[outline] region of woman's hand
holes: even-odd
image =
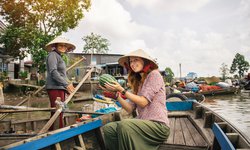
[[[72,83],[68,85],[67,88],[68,93],[72,93],[75,89]]]
[[[111,91],[115,91],[118,92],[116,91],[121,92],[125,89],[117,82],[114,82],[110,83],[105,83],[105,88],[111,90]]]

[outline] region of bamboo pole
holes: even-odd
[[[61,108],[57,109],[57,110],[47,123],[39,132],[39,134],[41,134],[47,132],[48,130],[60,114],[62,112],[62,108]],[[93,66],[83,78],[72,93],[68,96],[64,103],[66,104],[71,100],[74,95],[82,85],[89,76],[91,76],[91,72],[95,69],[94,68]]]
[[[55,108],[41,108],[39,109],[28,109],[24,110],[26,109],[22,110],[0,110],[0,113],[18,113],[27,112],[42,111],[57,111],[57,109]],[[94,112],[90,111],[84,111],[68,110],[64,110],[61,112],[65,113],[69,113],[82,114],[93,114],[100,115],[104,115],[105,113]]]
[[[66,71],[68,71],[78,64],[82,61],[86,59],[87,58],[83,57],[81,59],[76,62],[68,68],[67,69]],[[38,93],[45,88],[45,85],[41,87],[35,91],[32,95],[33,96],[34,96]],[[19,106],[25,103],[26,102],[28,102],[26,101],[30,98],[28,97],[26,98],[15,106]],[[6,114],[0,114],[0,121],[4,119],[8,114],[9,113],[4,113]]]

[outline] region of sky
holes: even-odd
[[[75,52],[81,53],[83,49],[84,45],[83,37],[88,35],[92,32],[99,35],[109,40],[110,44],[108,53],[113,54],[126,54],[134,50],[142,49],[154,58],[156,58],[159,65],[160,70],[164,70],[166,67],[170,67],[174,73],[176,77],[180,77],[179,64],[181,64],[181,77],[186,76],[189,72],[193,72],[197,73],[198,77],[216,76],[220,76],[220,69],[223,63],[230,67],[237,52],[245,56],[246,61],[250,62],[250,0],[145,0],[92,0],[92,5],[89,11],[85,12],[85,16],[76,28],[62,35],[65,36],[77,46]]]

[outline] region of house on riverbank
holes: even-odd
[[[118,54],[92,54],[74,53],[68,53],[69,60],[73,60],[81,58],[82,56],[86,58],[87,59],[83,61],[82,65],[75,67],[75,69],[71,69],[73,70],[69,73],[69,76],[82,76],[84,69],[86,66],[90,66],[93,65],[100,69],[102,71],[99,73],[106,73],[111,74],[114,76],[119,76],[127,74],[127,70],[118,64],[118,59],[124,55]],[[93,76],[95,76],[94,74]]]

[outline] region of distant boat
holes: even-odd
[[[250,149],[250,142],[248,138],[235,127],[228,122],[213,111],[199,103],[192,101],[182,101],[178,102],[167,102],[167,107],[169,112],[170,126],[170,134],[167,140],[159,146],[159,150],[185,149],[194,150],[223,149],[227,150],[240,149]],[[120,112],[116,112],[112,113],[106,114],[93,119],[50,132],[46,133],[3,147],[3,149],[17,150],[52,149],[105,149],[104,139],[103,139],[101,127],[108,122],[123,119]]]
[[[227,94],[233,94],[237,93],[237,90],[239,90],[235,87],[228,87],[230,88],[225,88],[213,90],[203,91],[201,91],[197,92],[206,96],[222,95]]]
[[[167,100],[171,98],[177,98],[183,101],[189,100],[192,99],[197,100],[199,102],[203,101],[204,99],[205,101],[205,97],[204,95],[200,93],[188,92],[184,92],[182,93],[173,93],[167,94],[166,98]]]

